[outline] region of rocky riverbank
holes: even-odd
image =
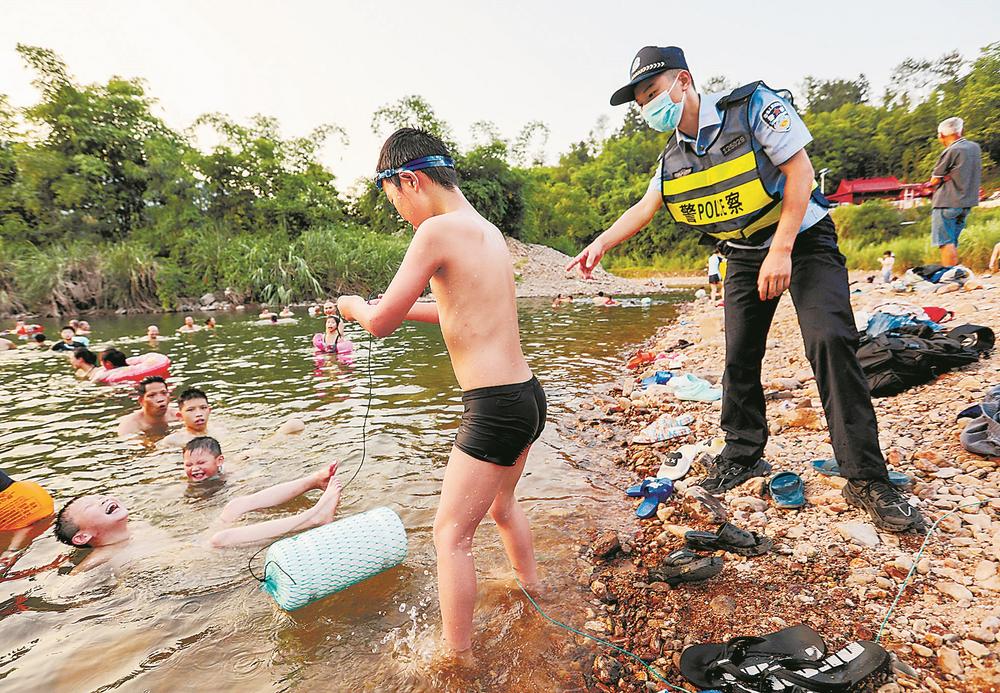
[[[689,644],[762,634],[806,622],[823,636],[831,650],[855,639],[874,639],[912,565],[916,569],[885,627],[881,643],[896,656],[897,680],[883,691],[904,690],[978,692],[1000,690],[1000,499],[972,507],[959,507],[975,501],[1000,498],[999,462],[970,454],[961,447],[956,413],[981,400],[987,388],[1000,382],[1000,353],[891,398],[875,399],[882,446],[892,469],[909,474],[915,482],[911,489],[930,522],[958,509],[942,521],[919,558],[923,535],[897,535],[876,530],[866,514],[846,504],[841,495],[842,479],[816,474],[809,461],[833,456],[825,422],[789,297],[785,297],[777,312],[763,368],[772,434],[765,455],[776,471],[793,470],[805,479],[808,504],[803,510],[779,510],[763,493],[763,479],[753,480],[725,495],[728,520],[774,539],[774,551],[754,559],[725,554],[725,567],[718,577],[674,589],[649,579],[647,571],[682,544],[687,529],[714,529],[720,516],[679,492],[651,520],[636,520],[625,494],[617,527],[611,521],[582,547],[580,582],[593,592],[586,629],[640,655],[677,686],[683,683],[678,668],[681,651]],[[629,371],[618,384],[579,402],[574,433],[617,448],[614,460],[635,482],[656,472],[666,455],[681,444],[718,437],[719,406],[645,395],[634,383],[656,369]],[[723,370],[722,310],[705,299],[687,305],[673,324],[661,328],[642,348],[684,356],[684,370],[717,382]],[[955,312],[954,324],[973,323],[1000,328],[1000,280],[986,280],[984,289],[943,295],[894,294],[884,287],[859,282],[852,298],[857,312],[889,300],[939,306]],[[638,663],[605,650],[593,663],[591,690],[661,691]],[[692,436],[650,446],[630,443],[637,430],[665,412],[695,414]],[[697,465],[678,486],[703,474]],[[678,350],[680,339],[693,344]]]

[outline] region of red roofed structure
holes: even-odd
[[[889,200],[906,199],[930,196],[934,190],[922,183],[909,184],[900,182],[896,177],[880,177],[876,178],[850,179],[841,180],[836,191],[826,197],[832,202],[843,204],[859,204],[871,199],[885,199]]]

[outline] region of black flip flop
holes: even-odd
[[[817,661],[822,659],[827,651],[824,641],[813,629],[806,625],[797,625],[760,637],[736,637],[725,643],[709,643],[693,645],[685,649],[681,654],[680,673],[699,689],[722,688],[732,690],[730,684],[734,681],[754,681],[768,666],[777,661],[792,659],[799,661]]]
[[[699,582],[715,576],[722,570],[724,563],[723,558],[708,556],[701,556],[686,549],[680,549],[669,554],[660,565],[649,570],[649,581],[661,581],[673,586],[688,582]]]
[[[780,690],[787,688],[818,693],[864,693],[873,692],[894,679],[890,657],[886,650],[874,642],[864,641],[854,641],[842,649],[818,662],[780,662],[766,672],[763,679],[769,683],[771,689]]]
[[[720,550],[748,557],[758,556],[767,553],[773,546],[773,540],[763,535],[742,529],[728,522],[721,525],[716,532],[698,531],[690,531],[685,534],[685,540],[688,548],[695,550],[712,551]]]

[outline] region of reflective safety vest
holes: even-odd
[[[720,240],[745,239],[766,228],[777,224],[781,213],[781,190],[769,194],[761,178],[763,167],[775,168],[754,137],[749,115],[751,96],[762,83],[758,81],[739,87],[718,101],[718,107],[723,109],[721,124],[713,142],[702,156],[681,147],[675,135],[671,137],[662,155],[661,176],[663,202],[671,217],[680,228],[699,232]],[[813,190],[818,187],[814,179]]]

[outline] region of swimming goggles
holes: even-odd
[[[411,172],[434,167],[440,167],[455,168],[454,160],[450,157],[437,155],[432,155],[415,159],[404,164],[398,168],[383,170],[376,175],[374,182],[378,189],[381,190],[383,185],[383,181],[405,171]]]

